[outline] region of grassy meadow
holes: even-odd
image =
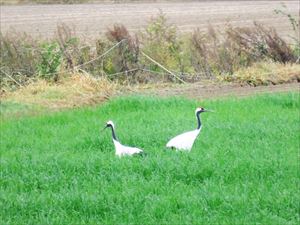
[[[228,98],[221,100],[197,101],[180,98],[169,98],[163,99],[141,96],[118,97],[99,107],[88,107],[53,113],[45,112],[38,115],[24,116],[16,119],[7,117],[1,120],[1,165],[0,224],[7,224],[297,224],[299,220],[299,137],[299,93],[289,93],[287,94],[272,94],[243,98]],[[203,128],[191,152],[187,153],[168,150],[164,147],[167,141],[173,136],[196,127],[194,111],[198,105],[217,111],[202,115]],[[148,153],[145,157],[129,157],[119,158],[115,156],[110,131],[99,132],[109,118],[116,124],[116,131],[121,143],[142,148]],[[14,109],[13,104],[8,107],[2,103],[1,113]]]

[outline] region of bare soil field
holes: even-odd
[[[116,4],[111,3],[91,4],[65,5],[29,5],[1,6],[1,31],[4,33],[10,29],[14,29],[17,31],[28,32],[35,36],[50,37],[54,34],[58,23],[65,23],[74,27],[78,35],[93,38],[106,31],[106,29],[116,23],[122,23],[131,31],[136,31],[144,29],[148,21],[154,16],[158,14],[160,10],[165,13],[170,22],[178,27],[180,31],[185,32],[191,31],[196,28],[205,29],[210,22],[214,27],[223,29],[225,23],[229,22],[235,26],[250,26],[254,20],[270,26],[274,26],[281,35],[285,37],[292,33],[291,27],[287,18],[274,14],[274,9],[281,8],[281,2],[286,4],[288,12],[297,17],[299,16],[299,0],[291,0],[290,1],[197,1],[185,2],[185,1],[169,3],[165,2],[120,3]]]

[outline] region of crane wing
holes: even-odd
[[[120,156],[127,155],[131,155],[138,154],[143,152],[144,151],[140,149],[135,147],[131,147],[123,145],[117,141],[114,140],[114,142],[116,150],[116,155]]]
[[[173,148],[175,148],[179,150],[183,150],[190,151],[192,147],[194,142],[200,131],[200,129],[198,130],[199,129],[187,132],[186,132],[177,136],[173,138],[167,143],[166,147]]]
[[[126,153],[130,155],[137,154],[142,152],[144,151],[140,149],[135,147],[130,147],[126,146]]]

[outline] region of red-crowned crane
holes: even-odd
[[[195,114],[197,119],[198,125],[196,130],[195,128],[195,130],[183,133],[173,138],[167,143],[166,147],[170,148],[174,148],[178,150],[190,151],[192,148],[193,144],[195,140],[199,134],[201,130],[202,126],[200,118],[200,114],[204,112],[212,112],[214,111],[207,110],[201,107],[200,107],[196,109]]]
[[[118,140],[116,136],[114,124],[112,121],[108,121],[105,126],[104,129],[107,128],[111,128],[112,132],[112,137],[115,148],[115,154],[120,157],[123,156],[128,155],[130,156],[138,154],[143,154],[143,150],[142,150],[138,148],[126,146],[122,145]]]

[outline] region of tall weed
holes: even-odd
[[[229,27],[226,32],[228,38],[235,42],[239,49],[248,55],[253,57],[255,61],[267,58],[269,58],[276,62],[285,63],[295,61],[295,57],[291,48],[278,34],[275,29],[271,28],[266,28],[260,24],[254,23],[254,28],[235,28]]]
[[[214,77],[217,75],[224,75],[231,74],[243,67],[247,67],[256,62],[263,61],[271,59],[272,61],[282,63],[295,62],[296,58],[290,45],[286,41],[282,39],[274,29],[265,27],[257,23],[254,23],[253,27],[246,28],[234,27],[228,25],[225,30],[225,34],[221,34],[215,31],[213,27],[209,26],[207,32],[201,32],[199,29],[194,31],[191,37],[190,51],[192,52],[192,64],[198,74],[207,77]]]
[[[179,39],[176,26],[169,24],[165,15],[161,11],[158,16],[154,18],[152,18],[144,32],[141,33],[141,39],[143,50],[144,51],[155,60],[169,69],[174,71],[183,73],[185,70],[185,66],[183,58],[184,54],[182,47],[183,47],[183,42]],[[158,72],[162,72],[161,68],[155,64],[152,64],[144,60],[142,61],[145,65],[149,65],[149,69]]]
[[[300,63],[300,16],[298,16],[298,19],[289,13],[288,13],[286,5],[283,2],[282,5],[281,9],[275,9],[274,12],[278,15],[283,15],[287,17],[289,21],[293,31],[294,31],[294,35],[290,35],[290,37],[294,42],[293,52],[296,58],[297,58],[296,62],[299,63]]]
[[[63,58],[63,54],[57,42],[53,42],[51,43],[45,43],[41,45],[41,56],[40,60],[37,65],[37,69],[39,76],[40,76],[46,79],[57,81],[58,79],[58,72],[61,66]]]
[[[109,56],[108,63],[104,65],[104,70],[109,73],[116,73],[126,71],[131,71],[125,73],[127,79],[131,79],[137,73],[135,69],[139,68],[139,57],[140,47],[139,38],[135,35],[131,35],[128,31],[124,25],[120,25],[116,24],[112,29],[107,29],[106,36],[109,42],[113,45],[119,44],[118,45],[117,49]]]

